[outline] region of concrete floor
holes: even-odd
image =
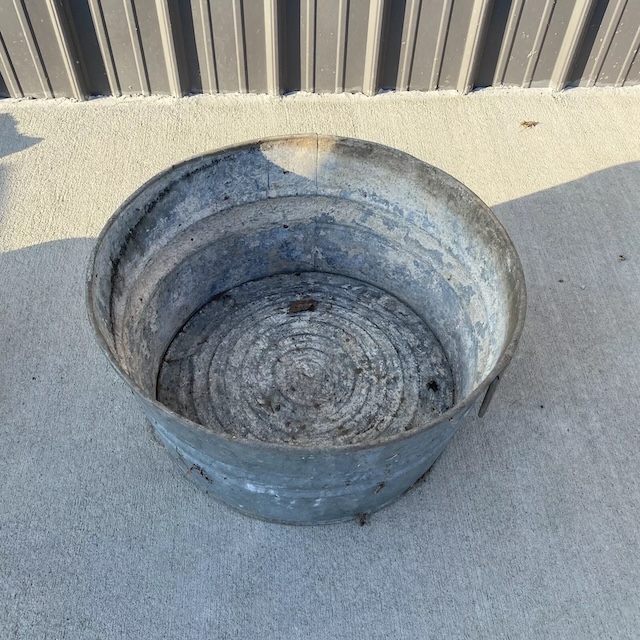
[[[640,620],[640,106],[640,90],[575,90],[561,95],[515,91],[482,92],[465,97],[451,95],[246,97],[203,97],[183,99],[102,99],[85,103],[0,101],[0,638],[386,639],[639,638]],[[83,277],[94,238],[117,205],[147,178],[178,160],[229,143],[278,134],[316,131],[371,139],[401,148],[452,173],[489,203],[510,232],[525,265],[530,299],[527,323],[519,351],[484,419],[472,421],[456,436],[424,484],[361,527],[354,523],[317,528],[282,527],[246,518],[212,501],[183,478],[147,431],[141,413],[94,343],[84,312]],[[541,123],[530,130],[519,126],[525,120]]]

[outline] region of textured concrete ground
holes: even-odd
[[[355,97],[104,99],[84,103],[0,101],[0,638],[342,639],[511,638],[638,638],[640,626],[640,158],[640,91],[574,91],[561,95],[504,91],[460,97],[451,95]],[[212,501],[183,478],[146,430],[140,410],[95,345],[84,313],[83,278],[93,240],[115,207],[142,182],[170,164],[194,154],[237,141],[285,133],[315,131],[366,138],[401,148],[452,173],[492,205],[520,251],[528,280],[529,312],[520,350],[484,419],[473,421],[460,431],[424,483],[362,528],[355,523],[317,528],[282,527],[248,519]],[[521,121],[540,121],[535,128],[521,128]]]

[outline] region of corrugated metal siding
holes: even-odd
[[[417,90],[454,89],[463,92],[486,86],[554,87],[606,85],[620,86],[640,83],[640,0],[0,0],[0,96],[24,97],[84,97],[94,95],[132,95],[235,92],[286,93],[299,90],[322,92],[363,91],[370,94],[382,89]]]

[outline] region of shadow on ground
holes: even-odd
[[[42,139],[40,138],[27,136],[20,134],[17,130],[17,126],[15,118],[8,114],[0,114],[0,158],[16,153],[39,143]]]
[[[24,150],[39,143],[41,138],[26,136],[18,133],[16,120],[10,114],[0,114],[0,159],[6,157]],[[6,205],[4,193],[4,186],[6,179],[6,171],[8,170],[6,166],[0,166],[0,222],[2,219]]]
[[[518,247],[528,279],[529,312],[520,350],[483,420],[474,419],[457,435],[424,483],[360,528],[356,523],[316,528],[283,527],[250,520],[212,501],[184,479],[150,437],[139,410],[94,343],[84,311],[84,275],[94,238],[61,240],[0,254],[0,340],[2,344],[0,512],[0,637],[141,637],[298,638],[526,637],[535,627],[537,637],[633,637],[638,621],[640,482],[640,406],[636,391],[640,375],[640,227],[638,223],[640,162],[616,167],[494,207]]]

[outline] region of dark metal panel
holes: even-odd
[[[108,95],[112,92],[102,55],[88,0],[66,0],[65,7],[68,23],[81,70],[85,89],[88,95]]]
[[[574,2],[556,2],[550,18],[533,73],[530,86],[535,87],[550,87],[554,69],[561,55],[564,41],[568,34],[568,30],[575,7],[581,4],[584,0],[574,0]]]
[[[52,92],[55,97],[73,97],[79,99],[84,98],[85,90],[82,85],[80,65],[66,21],[66,15],[60,0],[22,0],[22,5],[32,30],[35,47],[42,62],[42,71]]]
[[[114,68],[120,91],[124,94],[132,95],[149,94],[149,83],[145,68],[135,10],[131,0],[97,0],[105,27],[106,45],[112,56]]]
[[[4,80],[0,74],[0,97],[9,97],[9,92]]]
[[[317,27],[316,23],[317,5],[317,0],[300,0],[301,4],[300,23],[300,50],[301,72],[301,89],[305,91],[315,91],[317,78],[316,68],[317,64],[317,49],[316,45]]]
[[[592,15],[581,50],[572,73],[572,83],[582,86],[593,86],[597,80],[614,37],[627,0],[598,0],[597,5]]]
[[[1,30],[0,31],[0,77],[7,92],[9,97],[20,98],[24,95],[10,56],[8,50],[5,45]],[[2,9],[0,6],[0,18]]]
[[[369,15],[370,5],[369,0],[351,0],[348,7],[347,27],[345,33],[345,64],[343,86],[344,91],[359,92],[363,90],[363,85],[365,66],[365,60],[369,22]]]
[[[272,63],[274,53],[273,48],[272,34],[267,35],[267,30],[271,31],[271,12],[268,28],[265,18],[264,3],[260,0],[242,1],[243,9],[243,16],[242,27],[245,46],[247,73],[247,88],[248,92],[265,93],[270,92],[269,84],[267,80],[267,58]],[[267,36],[271,47],[267,47]]]
[[[366,45],[364,55],[364,65],[362,87],[363,92],[368,95],[372,95],[376,93],[378,89],[381,63],[380,58],[382,47],[382,39],[384,32],[384,22],[387,11],[386,10],[387,0],[370,0],[367,21]]]
[[[442,65],[442,58],[453,4],[453,0],[427,0],[421,1],[411,0],[407,5],[407,11],[405,15],[405,28],[403,38],[406,44],[401,56],[400,80],[399,85],[402,89],[425,90],[437,88],[439,82]],[[438,51],[442,52],[439,56]]]
[[[442,65],[437,85],[438,88],[447,89],[457,89],[461,69],[461,65],[470,25],[473,6],[473,2],[466,0],[455,0],[453,4],[448,29],[443,25],[440,38],[444,39],[445,45],[442,57]],[[437,63],[439,57],[436,52],[435,62]]]
[[[132,0],[135,9],[141,49],[143,54],[142,58],[148,80],[150,93],[165,94],[173,93],[168,78],[168,69],[162,42],[161,32],[159,23],[157,7],[164,5],[164,0]],[[176,74],[175,65],[171,71]]]
[[[183,88],[186,93],[193,93],[210,92],[209,88],[205,91],[202,81],[198,49],[203,44],[198,39],[206,32],[210,33],[210,23],[206,3],[199,0],[180,0],[176,3],[181,25],[182,49],[184,58],[183,65]],[[201,5],[205,5],[204,27],[201,10]],[[198,29],[195,28],[198,21]]]
[[[624,83],[626,85],[635,85],[640,83],[640,57],[636,50],[636,54],[630,68],[626,79]]]
[[[246,62],[246,46],[244,40],[244,31],[242,25],[242,0],[209,0],[214,48],[215,62],[218,75],[218,91],[223,92],[246,92],[248,84],[248,72]]]
[[[281,92],[288,93],[302,89],[303,60],[302,53],[303,46],[306,46],[306,25],[303,21],[302,5],[305,0],[282,0],[279,4],[279,20],[280,36],[279,40],[280,52]],[[305,84],[310,81],[305,77]]]
[[[88,0],[91,17],[95,32],[100,54],[111,93],[116,96],[120,96],[122,92],[119,78],[116,67],[116,63],[101,0]],[[88,63],[85,63],[85,68],[88,68]]]
[[[381,44],[379,86],[383,89],[394,89],[398,88],[400,57],[403,42],[402,38],[405,12],[407,5],[407,0],[393,0],[386,3],[383,21],[383,32]]]
[[[502,44],[507,34],[507,26],[509,21],[510,11],[513,3],[512,0],[494,0],[493,6],[487,32],[484,48],[475,81],[476,87],[488,87],[492,85],[495,77]]]
[[[638,51],[640,47],[640,26],[636,31],[632,44],[621,66],[620,72],[616,81],[616,86],[623,86],[629,82],[629,76],[632,67],[638,55]]]
[[[265,32],[265,50],[266,82],[268,94],[276,95],[282,93],[282,76],[281,61],[283,56],[281,43],[282,11],[282,3],[278,0],[264,0]]]
[[[638,19],[640,14],[635,0],[627,1],[623,9],[608,51],[604,60],[596,81],[596,85],[619,85],[624,83],[628,72],[633,62],[633,58],[638,46],[638,32],[639,28]]]
[[[315,90],[319,92],[326,92],[343,91],[346,43],[345,39],[348,25],[348,10],[349,0],[326,0],[316,4],[315,19]]]
[[[517,24],[513,25],[512,37],[513,43],[507,64],[503,82],[507,85],[530,86],[542,49],[551,17],[556,6],[556,0],[527,0],[520,3],[521,12]]]
[[[591,18],[597,8],[598,0],[576,0],[574,8],[568,21],[566,32],[555,60],[551,75],[551,87],[557,90],[563,89],[570,84],[576,61],[580,55],[581,49],[589,31],[589,26]]]
[[[178,6],[179,0],[156,0],[156,6],[160,39],[164,63],[164,70],[170,93],[178,98],[188,91],[188,73],[186,69],[186,59],[181,14]]]
[[[344,62],[343,78],[340,89],[344,91],[362,91],[362,84],[364,76],[364,59],[367,42],[367,38],[369,14],[369,2],[365,0],[351,0],[347,5],[347,23],[343,35],[344,41],[342,55]]]
[[[638,84],[637,50],[640,46],[640,11],[636,0],[67,0],[65,0],[0,0],[0,91],[16,97],[82,96],[101,94],[182,94],[188,92],[218,92],[363,91],[371,95],[379,89],[419,90],[450,89],[467,92],[475,86],[508,85],[549,87]]]
[[[210,3],[206,0],[191,0],[190,7],[191,25],[193,25],[193,34],[195,51],[187,56],[196,56],[195,63],[192,57],[188,58],[190,65],[196,65],[198,70],[197,77],[191,69],[192,86],[196,90],[200,90],[205,93],[215,93],[220,92],[216,56],[213,38],[213,28]],[[183,22],[186,26],[188,18],[184,17]],[[189,46],[186,51],[189,52]]]
[[[499,86],[507,83],[507,69],[510,63],[514,64],[512,55],[522,15],[525,0],[513,0],[510,7],[498,56],[496,62],[494,76],[492,84]],[[522,69],[518,71],[517,68],[513,75],[516,77],[524,75],[524,64]]]
[[[53,92],[49,83],[44,66],[26,11],[21,3],[0,2],[0,31],[9,63],[19,81],[21,95],[29,97],[53,97]],[[14,97],[20,97],[19,93]]]
[[[493,0],[475,0],[472,6],[472,10],[470,18],[460,65],[460,72],[458,77],[457,90],[463,93],[467,93],[473,89],[476,75],[482,55]]]

